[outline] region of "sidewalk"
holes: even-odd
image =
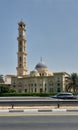
[[[58,108],[57,106],[15,106],[11,107],[13,106],[9,106],[3,107],[5,106],[0,106],[0,113],[27,113],[28,114],[39,113],[37,114],[42,113],[49,113],[47,114],[54,113],[59,113],[64,112],[64,114],[67,112],[71,112],[69,113],[73,112],[77,113],[76,112],[78,113],[78,106],[73,107],[75,106],[71,107],[72,106],[63,106],[62,108],[62,106]]]
[[[71,110],[69,109],[74,110],[78,110],[78,106],[58,106],[60,107],[56,106],[0,106],[0,110],[4,110],[13,109],[17,110],[15,109],[19,110],[26,109],[40,109],[49,110],[52,109],[50,110],[55,109],[64,109]]]

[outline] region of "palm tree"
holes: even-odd
[[[70,79],[69,82],[67,86],[67,90],[69,91],[73,90],[71,91],[76,92],[78,89],[78,77],[77,73],[73,73],[70,75]]]

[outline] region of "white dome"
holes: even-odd
[[[30,72],[30,76],[39,76],[39,74],[37,70],[34,70]]]
[[[54,74],[52,72],[48,70],[48,68],[44,62],[42,60],[41,58],[41,60],[35,67],[35,68],[38,72],[40,76],[50,76]]]

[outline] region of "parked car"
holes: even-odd
[[[76,99],[77,97],[71,93],[59,93],[59,94],[52,96],[51,97],[51,98],[62,99]]]

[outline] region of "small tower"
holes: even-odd
[[[26,75],[27,70],[26,61],[27,57],[26,48],[26,40],[25,33],[26,31],[25,26],[26,26],[24,22],[23,23],[22,21],[18,23],[18,38],[17,36],[18,44],[18,50],[17,54],[18,64],[16,68],[17,70],[17,76],[21,76]]]

